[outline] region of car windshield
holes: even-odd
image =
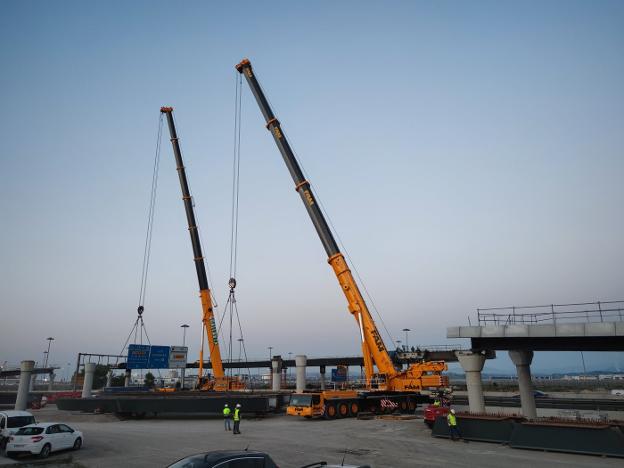
[[[205,460],[206,456],[204,455],[194,455],[196,456],[191,456],[183,459],[169,466],[169,468],[206,468],[210,466]]]
[[[43,428],[39,427],[23,427],[17,431],[16,435],[22,435],[29,436],[41,434],[43,432]]]
[[[292,395],[290,401],[290,405],[293,406],[311,406],[312,399],[312,395]]]
[[[7,425],[8,428],[17,428],[36,423],[33,416],[16,416],[14,417],[9,417]]]

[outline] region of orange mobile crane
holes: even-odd
[[[172,107],[161,107],[161,113],[166,115],[177,168],[193,251],[196,270],[198,279],[203,313],[202,322],[202,338],[199,359],[198,388],[202,390],[224,391],[245,389],[244,383],[238,379],[225,375],[218,340],[218,335],[214,317],[212,296],[209,287],[199,235],[195,217],[193,204],[187,180],[174,121]],[[204,341],[205,336],[208,336],[209,352],[214,376],[211,380],[204,377],[203,359]]]
[[[329,226],[290,146],[257,80],[249,59],[243,59],[235,68],[245,77],[265,119],[267,128],[271,133],[295,184],[295,189],[299,194],[318,234],[328,257],[328,262],[332,267],[348,303],[348,309],[355,319],[359,329],[366,381],[366,391],[325,391],[318,393],[293,394],[287,414],[310,417],[323,415],[328,418],[354,416],[361,411],[370,411],[374,412],[398,409],[406,410],[415,408],[417,401],[429,401],[428,397],[424,398],[418,391],[427,388],[448,387],[448,378],[440,374],[448,368],[444,362],[425,362],[410,365],[405,371],[397,369],[392,360],[343,255],[340,251]]]

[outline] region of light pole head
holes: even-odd
[[[184,328],[188,328],[191,327],[187,324],[183,324],[179,327]]]
[[[405,328],[401,331],[407,332],[412,331],[408,328]]]

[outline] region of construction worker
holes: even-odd
[[[456,435],[458,439],[462,438],[457,425],[457,421],[454,409],[451,409],[447,416],[447,422],[449,429],[450,435],[452,440],[455,441],[455,437]]]
[[[441,402],[439,398],[437,397],[436,397],[433,403],[433,406],[436,408],[441,406]]]
[[[241,406],[240,404],[236,404],[236,405],[233,418],[234,424],[233,434],[240,434],[240,410]]]
[[[225,429],[227,431],[231,431],[231,411],[227,403],[224,406],[223,413]]]

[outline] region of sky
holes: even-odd
[[[0,89],[3,111],[0,115],[0,364],[42,359],[47,337],[55,337],[49,361],[63,367],[80,352],[119,354],[135,321],[160,106],[173,106],[213,289],[222,314],[228,291],[236,62],[248,57],[291,143],[393,339],[404,339],[403,328],[410,328],[409,345],[460,343],[446,339],[446,327],[465,324],[478,307],[623,300],[624,116],[624,3],[617,1],[498,1],[184,2],[157,1],[51,2],[25,0],[0,2]],[[289,353],[322,356],[359,355],[358,332],[319,241],[246,83],[242,95],[239,239],[236,298],[249,358]],[[152,344],[182,344],[182,323],[189,324],[187,339],[191,360],[198,356],[201,311],[191,250],[172,152],[164,131],[144,318]],[[578,353],[537,353],[534,363],[537,369],[582,369]],[[587,367],[624,367],[624,353],[585,353]],[[504,352],[491,367],[512,368]]]

